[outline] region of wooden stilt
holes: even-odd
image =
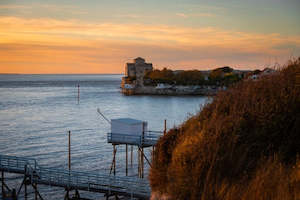
[[[150,162],[146,156],[145,157],[144,150],[141,149],[143,148],[139,148],[139,152],[140,151],[142,156],[141,157],[145,158],[145,159],[149,165],[151,168],[152,166]]]
[[[128,146],[126,143],[126,176],[128,176]]]
[[[18,196],[20,192],[23,185],[24,185],[24,199],[27,200],[27,188],[26,184],[27,180],[27,165],[25,165],[24,168],[24,178],[22,183],[18,191],[17,196]]]
[[[143,157],[144,152],[144,148],[142,146],[141,159],[141,178],[144,178],[144,155]]]
[[[16,189],[12,189],[11,198],[13,200],[17,200],[17,198]]]
[[[2,193],[2,197],[5,197],[4,184],[4,171],[2,171],[1,174],[1,185],[2,191],[1,189]]]
[[[2,197],[6,197],[6,191],[11,195],[12,194],[12,190],[5,184],[5,180],[3,179],[5,179],[4,175],[4,171],[1,172],[2,176],[1,174],[2,178],[1,179],[2,184],[2,188],[1,186],[2,190]]]
[[[141,163],[142,165],[141,158],[141,150],[140,152],[138,148],[138,150],[139,164],[139,178],[143,177],[142,176],[142,168]]]
[[[66,189],[66,193],[64,197],[64,200],[69,200],[69,189]]]
[[[138,159],[138,176],[140,179],[140,152],[141,151],[137,150],[138,156],[137,155]]]
[[[116,147],[117,146],[113,145],[114,150],[114,154],[113,163],[114,161],[113,166],[113,172],[115,176],[116,173],[116,157],[115,159],[116,153]]]
[[[113,158],[110,170],[110,174],[113,172],[115,176],[116,170],[115,172],[116,168],[115,170],[116,166],[116,152],[117,150],[115,144],[113,144]]]
[[[37,184],[35,184],[35,189],[34,187],[35,191],[35,200],[39,199],[38,198]]]
[[[16,196],[20,196],[19,195],[23,186],[24,184],[25,186],[26,178],[26,172],[25,170],[25,174],[22,182],[16,194]]]
[[[75,198],[80,199],[80,195],[78,190],[76,188],[75,193]]]
[[[140,178],[142,178],[142,164],[141,153],[141,151],[139,155],[140,159]]]
[[[32,184],[33,189],[34,187],[35,193],[35,199],[37,200],[37,196],[38,198],[39,196],[40,200],[44,200],[43,199],[39,192],[38,191],[37,184]]]
[[[27,180],[25,180],[24,189],[24,199],[27,200],[28,196],[27,191]]]

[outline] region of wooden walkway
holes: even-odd
[[[129,177],[121,177],[104,174],[99,174],[69,170],[48,168],[39,166],[36,160],[28,158],[11,156],[4,155],[0,155],[0,171],[5,172],[21,174],[28,178],[28,179],[33,186],[39,184],[47,185],[51,186],[62,187],[69,191],[70,190],[79,190],[103,193],[107,196],[117,195],[124,196],[141,199],[150,199],[151,191],[148,180]],[[22,184],[17,194],[21,191]]]

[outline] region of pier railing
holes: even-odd
[[[107,133],[107,137],[108,143],[129,144],[131,145],[144,146],[154,146],[157,142],[159,138],[163,135],[163,132],[153,131],[148,131],[143,134],[145,135],[133,135],[118,133]]]
[[[0,171],[4,171],[14,173],[23,174],[26,176],[30,177],[31,183],[47,185],[88,191],[99,192],[109,194],[117,194],[131,197],[144,198],[149,198],[151,192],[148,180],[139,179],[131,177],[123,177],[113,176],[105,174],[84,172],[70,170],[49,168],[39,166],[36,160],[30,158],[0,155]]]
[[[30,169],[35,170],[38,168],[38,165],[36,160],[31,158],[22,157],[10,156],[4,155],[0,155],[0,167],[6,169],[13,171],[11,172],[18,171],[23,172],[25,166],[29,167],[30,165]]]

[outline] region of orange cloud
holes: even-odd
[[[213,17],[214,15],[215,14],[209,13],[196,13],[190,14],[180,13],[176,13],[176,16],[184,18],[195,17]]]
[[[284,61],[291,55],[292,50],[300,54],[300,36],[282,36],[278,34],[259,34],[229,31],[222,30],[210,27],[202,28],[176,27],[161,25],[129,24],[97,23],[87,23],[82,21],[72,20],[37,19],[26,19],[14,17],[0,17],[0,73],[122,73],[124,64],[130,58],[141,56],[145,57],[159,67],[168,66],[175,68],[210,68],[219,65],[229,65],[239,67],[261,67],[257,64],[265,64],[267,59],[272,58]],[[293,44],[293,48],[289,48],[289,44]]]

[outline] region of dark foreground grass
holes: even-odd
[[[300,58],[289,63],[284,68],[271,75],[265,76],[256,81],[243,81],[226,91],[220,93],[196,115],[189,119],[179,127],[171,130],[160,140],[154,153],[153,166],[150,172],[150,181],[152,189],[155,193],[166,196],[171,199],[231,200],[248,199],[266,200],[273,199],[300,199],[300,161],[298,157],[300,153],[300,88],[296,86],[296,71],[300,69]]]

